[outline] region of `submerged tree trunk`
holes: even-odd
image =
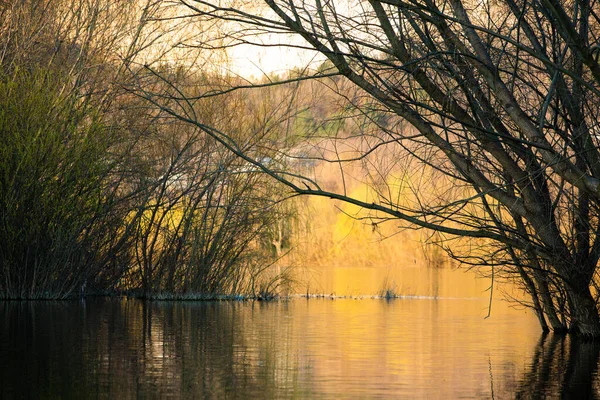
[[[600,338],[600,320],[596,304],[587,284],[586,286],[577,288],[567,287],[568,298],[571,311],[571,318],[570,331],[584,338]]]
[[[544,315],[544,309],[541,303],[533,280],[529,277],[527,273],[523,268],[519,266],[518,268],[520,275],[524,282],[526,288],[532,300],[534,310],[538,319],[541,328],[543,332],[547,332],[550,330],[547,323],[546,319]]]
[[[548,320],[553,331],[557,333],[563,333],[568,330],[564,323],[559,319],[548,285],[547,279],[540,271],[541,266],[537,263],[536,269],[534,272],[534,278],[543,307],[544,313]]]

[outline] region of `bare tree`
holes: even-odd
[[[342,75],[368,97],[356,103],[358,111],[375,110],[387,118],[373,121],[379,128],[360,137],[361,144],[350,157],[341,157],[338,151],[330,161],[343,165],[350,161],[374,159],[382,148],[388,148],[388,154],[408,155],[436,171],[453,186],[426,200],[405,203],[386,185],[375,187],[376,195],[367,200],[349,197],[345,192],[326,190],[310,177],[278,172],[243,151],[226,133],[172,109],[172,114],[202,129],[238,155],[300,194],[324,196],[349,202],[372,212],[373,221],[394,219],[480,244],[480,252],[454,252],[464,263],[485,264],[518,277],[530,293],[543,328],[548,320],[554,329],[561,330],[568,326],[572,331],[588,337],[600,337],[598,311],[592,291],[600,253],[600,153],[598,147],[600,76],[599,56],[600,24],[596,1],[519,0],[472,2],[464,0],[277,1],[265,0],[262,8],[240,2],[181,1],[189,9],[185,16],[201,22],[226,21],[237,29],[224,32],[229,45],[252,42],[263,33],[297,36],[303,42],[291,41],[289,45],[316,52],[327,58],[332,68],[324,73]],[[323,68],[313,76],[324,76]],[[336,142],[350,137],[335,137]]]

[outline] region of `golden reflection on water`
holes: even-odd
[[[297,292],[302,293],[303,289],[308,287],[311,293],[332,294],[339,296],[366,296],[379,294],[386,290],[391,290],[396,294],[403,296],[417,296],[463,298],[484,298],[489,297],[490,279],[481,277],[473,272],[448,267],[444,268],[436,268],[416,265],[411,267],[396,268],[358,267],[349,268],[339,267],[305,269],[299,272],[299,282],[309,282],[298,287]],[[512,289],[504,285],[505,290]]]
[[[374,389],[381,394],[403,394],[412,397],[435,397],[442,394],[451,398],[470,395],[490,397],[493,374],[502,383],[518,381],[527,355],[522,353],[531,337],[537,337],[537,328],[531,319],[521,314],[516,314],[484,320],[481,315],[486,303],[467,300],[398,300],[385,303],[385,300],[335,300],[331,304],[297,305],[294,312],[306,316],[305,328],[307,332],[329,332],[328,336],[308,333],[299,343],[310,354],[328,354],[314,370],[325,383],[346,382],[344,391],[365,395]],[[334,395],[340,388],[335,384],[323,386],[318,392]],[[521,329],[514,333],[507,331],[507,316]],[[323,308],[323,314],[318,318],[312,317],[315,308]]]
[[[344,296],[366,296],[378,294],[389,290],[396,295],[462,298],[488,298],[491,284],[489,268],[467,270],[456,265],[438,246],[426,243],[427,238],[441,239],[430,232],[419,230],[400,230],[395,220],[375,226],[352,218],[360,213],[357,207],[342,203],[333,203],[327,199],[311,198],[307,201],[305,213],[309,215],[310,233],[299,239],[289,257],[282,261],[282,265],[295,265],[294,276],[297,282],[290,292]],[[506,291],[513,297],[522,298],[523,294],[510,285],[496,286],[494,292],[496,299],[501,291]],[[355,190],[366,191],[363,184]]]
[[[539,382],[535,360],[539,358],[539,329],[533,316],[497,303],[491,318],[484,319],[488,302],[484,299],[398,299],[389,301],[382,299],[298,299],[273,302],[219,302],[213,303],[183,302],[145,302],[134,300],[97,300],[84,303],[5,303],[0,308],[0,316],[5,322],[0,339],[0,353],[5,361],[0,368],[0,398],[26,390],[29,397],[41,397],[165,398],[474,398],[512,398],[520,390],[544,390],[549,385]],[[558,355],[549,361],[549,371],[559,370],[570,357]]]

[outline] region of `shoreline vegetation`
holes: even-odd
[[[171,37],[172,29],[151,21],[165,11],[159,3],[138,4],[127,1],[81,2],[77,0],[5,1],[0,7],[0,73],[0,299],[69,299],[88,292],[135,292],[148,299],[167,291],[175,297],[193,293],[269,293],[289,284],[289,266],[280,260],[288,253],[296,216],[294,201],[283,202],[286,195],[262,173],[218,146],[207,134],[176,120],[132,90],[150,57],[146,43]],[[191,111],[208,123],[225,125],[251,151],[262,141],[276,141],[280,132],[275,129],[288,116],[277,107],[285,93],[268,90],[257,96],[247,93],[236,93],[196,103]],[[215,72],[187,71],[180,63],[155,60],[161,71],[188,88],[188,94],[222,86],[228,78]],[[143,86],[157,90],[170,86],[161,76],[147,76]]]
[[[268,296],[256,295],[209,295],[192,293],[184,295],[156,294],[151,297],[146,297],[136,294],[118,293],[120,294],[93,294],[82,297],[73,297],[60,299],[50,298],[22,299],[17,298],[13,299],[3,299],[3,301],[27,302],[28,301],[39,302],[50,301],[74,301],[98,298],[111,298],[130,299],[146,301],[171,302],[211,302],[215,301],[234,302],[260,301],[269,302],[283,302],[298,299],[303,299],[307,300],[316,299],[339,300],[451,300],[462,300],[466,301],[483,300],[487,300],[487,297],[454,297],[442,296],[408,295],[397,294],[391,295],[370,294],[358,295],[337,295],[333,293],[328,294],[324,293],[303,294],[299,293],[295,294],[281,295],[277,294]]]

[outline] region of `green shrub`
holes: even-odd
[[[102,124],[97,113],[64,87],[69,78],[40,69],[30,70],[16,68],[9,74],[0,75],[0,298],[61,298],[76,293],[89,276],[98,268],[98,246],[103,246],[102,237],[106,232],[111,199],[107,194],[107,180],[111,166],[106,156],[110,133]]]

